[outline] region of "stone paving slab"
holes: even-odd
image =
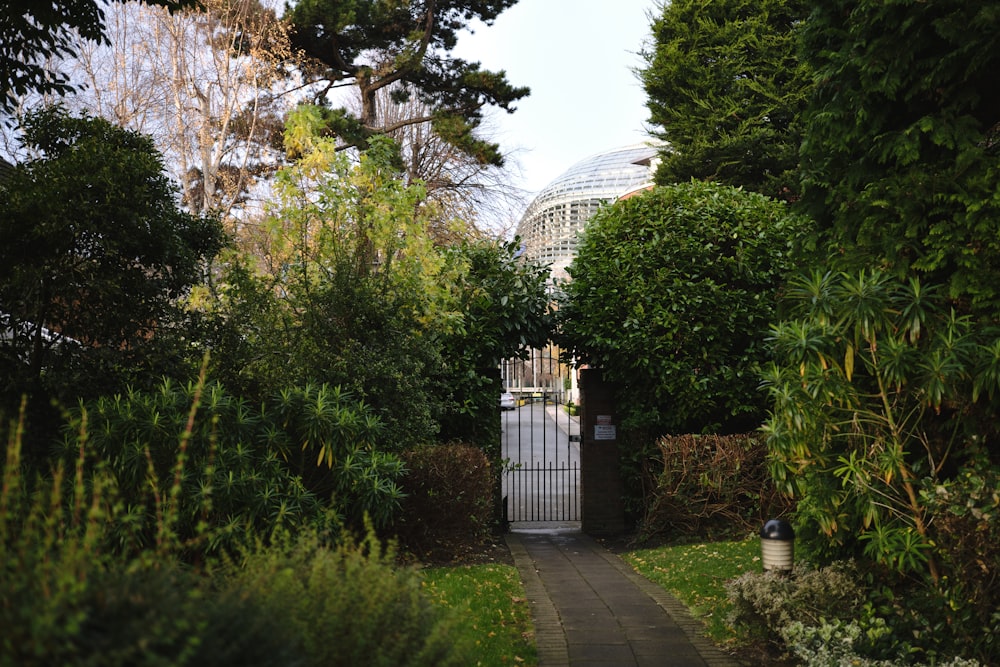
[[[605,667],[636,667],[650,665],[673,667],[740,667],[740,663],[703,636],[701,623],[690,616],[682,604],[662,589],[635,572],[622,560],[582,532],[546,531],[510,532],[506,538],[530,603],[540,667],[600,666]]]

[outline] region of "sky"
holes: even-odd
[[[580,160],[603,151],[647,140],[645,95],[634,70],[644,64],[639,53],[651,34],[648,14],[656,8],[658,0],[522,0],[501,14],[492,26],[479,25],[471,35],[462,35],[453,55],[482,63],[484,70],[504,70],[511,85],[531,87],[531,95],[516,104],[517,109],[511,116],[501,111],[490,116],[489,138],[500,143],[514,174],[515,184],[534,195]]]

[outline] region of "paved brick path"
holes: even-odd
[[[739,663],[701,635],[701,626],[676,599],[635,572],[618,557],[581,532],[525,531],[508,533],[507,541],[519,572],[532,610],[540,667],[592,666],[609,667],[641,666],[674,667],[739,667]]]

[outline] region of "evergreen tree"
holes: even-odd
[[[517,0],[450,0],[431,2],[391,0],[299,0],[289,14],[294,27],[293,43],[315,62],[315,78],[328,84],[317,93],[316,103],[324,102],[330,89],[353,84],[360,95],[361,111],[356,115],[343,108],[330,111],[327,118],[331,131],[347,144],[363,147],[368,136],[431,120],[435,133],[484,164],[502,165],[503,159],[496,144],[474,136],[485,106],[494,106],[513,112],[512,104],[528,94],[528,89],[510,86],[504,72],[483,71],[478,64],[453,57],[448,53],[457,43],[458,33],[476,19],[488,24]],[[398,103],[414,97],[424,105],[427,113],[387,124],[379,109],[379,91],[389,91]]]
[[[706,3],[702,0],[676,0],[664,5],[662,14],[653,24],[654,49],[645,55],[647,66],[642,72],[652,124],[661,128],[654,134],[668,143],[655,180],[662,184],[706,179],[734,186],[741,186],[773,197],[792,198],[797,190],[795,173],[800,135],[799,116],[805,104],[810,85],[809,72],[797,56],[797,30],[807,12],[804,0],[725,0]]]
[[[914,270],[930,281],[948,284],[950,296],[990,318],[1000,305],[1000,237],[996,231],[1000,210],[1000,89],[995,82],[1000,60],[1000,5],[959,0],[939,0],[935,2],[835,0],[817,4],[804,32],[805,53],[817,73],[817,87],[804,121],[806,128],[802,150],[804,202],[824,232],[831,256],[844,266],[880,266],[902,274]]]

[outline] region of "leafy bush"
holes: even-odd
[[[25,392],[44,404],[50,399],[66,403],[120,389],[136,360],[142,367],[177,368],[177,362],[160,357],[158,334],[183,322],[182,297],[203,278],[203,269],[226,243],[219,219],[192,215],[180,209],[173,184],[152,138],[119,126],[103,118],[70,115],[64,108],[54,106],[35,110],[23,116],[20,136],[27,159],[5,173],[0,192],[0,316],[5,334],[0,341],[0,402],[13,409]]]
[[[752,637],[764,639],[777,643],[781,641],[780,631],[796,620],[817,626],[823,618],[848,618],[858,610],[862,597],[862,589],[858,582],[857,573],[852,564],[841,562],[818,570],[798,562],[790,575],[767,572],[748,572],[727,583],[726,588],[732,605],[729,621],[734,627]]]
[[[966,452],[970,459],[953,478],[926,485],[921,492],[921,499],[935,519],[933,530],[935,544],[942,561],[942,569],[948,574],[937,589],[925,594],[930,622],[921,629],[927,640],[949,645],[967,655],[977,655],[994,659],[1000,658],[1000,611],[997,606],[1000,595],[1000,499],[1000,466],[991,464],[986,452],[981,447],[972,447]]]
[[[853,563],[839,561],[818,570],[806,564],[797,564],[790,576],[771,573],[747,573],[727,582],[726,587],[731,605],[728,622],[744,640],[763,641],[778,651],[793,654],[800,664],[827,667],[862,665],[873,667],[933,664],[977,665],[976,657],[992,660],[990,648],[995,630],[981,626],[971,615],[961,616],[968,604],[956,596],[946,599],[947,591],[929,591],[881,570],[862,573]],[[949,627],[964,621],[966,628]]]
[[[1000,568],[1000,452],[997,448],[997,397],[1000,393],[1000,343],[996,331],[959,316],[938,288],[876,272],[850,274],[813,274],[791,280],[788,292],[789,319],[772,327],[776,363],[765,374],[774,409],[766,427],[776,483],[798,499],[795,523],[803,551],[818,559],[855,557],[882,569],[882,577],[896,588],[895,595],[879,594],[888,602],[883,617],[922,650],[944,650],[996,660],[1000,653],[997,637],[1000,620],[995,608]],[[904,611],[892,598],[905,597]]]
[[[370,532],[359,544],[345,538],[334,548],[324,547],[317,537],[303,534],[269,549],[250,554],[240,568],[232,573],[232,582],[246,592],[250,603],[259,607],[267,616],[280,619],[291,629],[293,646],[305,657],[307,665],[342,666],[368,665],[382,667],[457,665],[469,664],[468,646],[456,646],[449,634],[451,621],[443,608],[435,604],[423,593],[421,580],[416,570],[395,566],[395,549],[383,545]]]
[[[323,501],[305,487],[281,459],[279,449],[267,442],[278,430],[269,427],[266,414],[233,397],[216,384],[191,383],[183,387],[166,380],[156,393],[136,392],[101,398],[72,412],[62,444],[66,461],[82,452],[90,469],[102,469],[112,477],[123,507],[111,535],[115,548],[134,551],[154,545],[169,537],[183,543],[193,554],[234,547],[262,531],[265,535],[277,526],[330,521]]]
[[[7,444],[0,504],[0,624],[0,665],[24,667],[56,665],[124,666],[131,665],[246,665],[292,664],[276,620],[245,606],[241,597],[231,594],[215,595],[207,581],[190,568],[178,566],[172,547],[180,543],[175,539],[163,539],[161,548],[128,555],[107,550],[113,525],[120,523],[127,507],[116,493],[114,482],[104,469],[87,476],[82,458],[75,461],[75,474],[67,481],[66,466],[60,461],[49,480],[40,480],[33,492],[29,491],[21,462],[20,430],[13,429]],[[174,523],[165,516],[164,532]]]
[[[371,444],[381,425],[365,404],[338,388],[310,386],[286,390],[271,403],[255,409],[214,383],[179,385],[165,380],[156,393],[136,392],[102,398],[73,411],[62,446],[67,460],[83,451],[91,467],[103,467],[113,478],[125,508],[112,536],[118,548],[134,549],[152,545],[168,533],[185,544],[192,554],[233,547],[258,534],[267,535],[276,528],[309,525],[328,528],[345,520],[360,527],[367,515],[377,526],[387,525],[396,512],[402,495],[396,481],[403,471],[399,458],[375,450]],[[166,533],[161,529],[165,515],[175,522]]]
[[[939,291],[914,279],[905,283],[886,274],[863,272],[855,274],[813,274],[792,280],[787,301],[792,317],[771,328],[776,360],[765,375],[774,411],[766,426],[775,479],[781,489],[798,496],[798,524],[817,527],[820,532],[803,530],[804,543],[827,557],[865,557],[899,572],[925,571],[936,585],[943,575],[939,561],[946,555],[934,545],[935,504],[927,501],[958,478],[982,444],[989,445],[996,428],[994,396],[998,390],[1000,343],[946,306]]]
[[[896,274],[921,275],[926,281],[944,284],[960,310],[995,322],[1000,300],[1000,282],[996,222],[1000,214],[1000,181],[997,177],[996,72],[1000,62],[996,41],[1000,20],[992,5],[954,0],[927,2],[882,2],[875,0],[833,0],[809,3],[810,14],[801,26],[801,67],[813,71],[814,88],[801,122],[804,129],[799,155],[802,178],[802,202],[821,229],[824,253],[837,269],[881,266]]]
[[[665,532],[677,532],[691,536],[722,533],[741,534],[758,528],[767,519],[782,515],[790,509],[790,503],[777,492],[769,474],[766,447],[762,437],[753,434],[727,436],[695,435],[667,436],[658,440],[660,473],[648,500],[640,531],[644,536]]]
[[[783,628],[782,634],[797,660],[796,664],[806,667],[898,667],[910,665],[918,667],[926,663],[916,663],[901,647],[893,657],[880,658],[871,657],[865,653],[866,649],[892,632],[883,622],[878,622],[867,628],[854,621],[823,622],[818,626],[808,626],[798,620]],[[979,661],[958,657],[942,660],[935,660],[931,663],[937,667],[979,667]]]
[[[402,482],[406,494],[396,527],[402,545],[426,558],[441,560],[460,555],[459,548],[479,543],[490,534],[492,527],[495,472],[483,451],[476,447],[459,443],[423,447],[402,453],[408,471]]]
[[[303,387],[281,391],[265,413],[270,421],[267,442],[272,448],[276,448],[309,489],[319,497],[333,499],[334,506],[353,526],[360,527],[367,518],[379,527],[387,525],[396,513],[403,495],[397,483],[403,472],[402,462],[396,455],[378,450],[377,445],[383,425],[370,407],[339,387],[307,385]]]
[[[548,314],[550,297],[547,291],[549,268],[521,256],[521,242],[516,239],[508,242],[468,242],[446,249],[445,255],[454,273],[453,291],[454,309],[461,317],[442,339],[443,383],[449,388],[450,406],[441,416],[440,441],[464,441],[482,447],[493,462],[500,459],[496,397],[500,390],[500,378],[496,371],[502,360],[523,356],[528,347],[543,348],[551,335],[551,319]]]
[[[242,550],[240,559],[227,559],[210,567],[179,565],[178,556],[187,554],[179,537],[170,535],[177,504],[165,506],[156,549],[143,548],[131,555],[106,549],[112,529],[129,509],[117,496],[113,479],[103,468],[87,474],[82,454],[76,462],[74,479],[67,483],[64,463],[57,464],[51,480],[41,482],[33,496],[26,487],[20,459],[20,429],[13,428],[7,444],[0,495],[0,667],[45,667],[49,665],[140,666],[372,665],[468,665],[469,656],[449,638],[447,612],[424,595],[416,570],[395,568],[393,549],[383,548],[370,532],[362,543],[309,528],[281,531]],[[338,547],[327,546],[339,538]]]
[[[214,665],[257,666],[303,664],[304,658],[282,618],[271,615],[250,600],[247,592],[223,583],[220,591],[203,574],[159,560],[142,558],[126,566],[120,563],[94,577],[88,586],[83,600],[85,616],[64,663],[106,667],[177,665],[210,667]]]
[[[620,386],[619,403],[626,429],[643,429],[656,436],[666,433],[741,433],[757,428],[765,417],[765,403],[754,368],[769,358],[764,342],[785,274],[793,268],[793,244],[802,229],[802,222],[790,214],[784,205],[761,195],[715,184],[694,182],[658,188],[602,209],[589,221],[559,304],[560,345],[580,362],[602,369],[605,379]]]

